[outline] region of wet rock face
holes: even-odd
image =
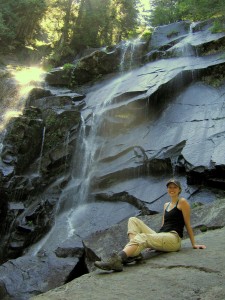
[[[8,126],[8,130],[6,135],[4,139],[3,150],[2,148],[1,158],[4,165],[13,167],[15,173],[20,173],[24,171],[38,155],[40,151],[42,137],[43,127],[43,123],[41,120],[41,115],[40,111],[32,108],[25,110],[23,117],[13,119]]]
[[[109,251],[114,245],[118,248],[124,243],[126,218],[135,215],[150,215],[148,220],[156,227],[160,218],[152,215],[162,211],[163,205],[168,199],[166,191],[166,181],[175,175],[182,182],[182,196],[188,198],[191,203],[208,203],[224,196],[224,121],[225,117],[224,102],[225,57],[220,53],[224,43],[223,33],[212,35],[207,26],[191,31],[188,21],[155,30],[150,51],[157,51],[157,56],[145,52],[143,60],[151,61],[129,72],[101,80],[95,85],[80,88],[86,89],[85,95],[71,91],[52,93],[53,88],[49,86],[49,91],[38,89],[33,90],[29,96],[24,114],[11,122],[3,143],[2,161],[0,163],[0,183],[3,191],[7,195],[1,199],[0,213],[4,221],[0,226],[2,250],[0,257],[2,261],[22,255],[31,245],[39,240],[52,228],[46,243],[39,246],[52,252],[59,246],[58,254],[64,256],[67,251],[63,247],[64,241],[88,241],[80,247],[87,257],[96,257],[94,246],[97,250],[102,247],[101,239],[109,243]],[[82,84],[108,73],[119,69],[122,48],[114,48],[110,50],[96,51],[80,60],[76,68],[67,72],[66,77],[63,69],[57,70],[47,76],[48,83],[60,86]],[[122,235],[108,228],[124,219]],[[217,226],[215,220],[211,223],[205,219],[206,226]],[[69,245],[69,253],[73,253],[73,246]],[[220,45],[212,54],[212,47]],[[84,260],[80,263],[85,270]],[[199,48],[199,56],[195,55]],[[117,237],[120,241],[115,244]]]
[[[0,231],[1,236],[3,236],[5,232],[4,232],[6,227],[2,224],[5,224],[6,216],[7,218],[8,208],[8,199],[7,195],[4,191],[2,187],[1,186],[0,197],[1,198],[0,205],[0,216],[1,220]]]
[[[12,76],[8,70],[4,68],[1,68],[0,71],[0,102],[2,102],[4,97],[7,98],[7,97],[11,97],[18,92],[17,91],[16,83],[12,78]]]
[[[224,57],[220,51],[224,46],[224,33],[212,34],[210,30],[210,24],[204,23],[200,28],[198,23],[192,25],[188,22],[181,22],[157,28],[153,34],[151,41],[151,51],[164,47],[164,58],[168,54],[181,57],[159,60],[148,64],[124,78],[124,84],[115,83],[117,95],[110,103],[108,111],[103,115],[105,132],[100,134],[107,139],[107,132],[112,136],[107,141],[106,146],[101,148],[100,167],[95,174],[93,188],[117,192],[130,189],[136,181],[140,189],[129,192],[134,196],[149,203],[153,202],[149,195],[154,199],[158,199],[159,193],[149,192],[157,186],[153,178],[157,178],[154,169],[158,169],[162,176],[173,176],[175,172],[186,174],[189,184],[206,185],[217,187],[222,187],[224,174],[224,162],[221,156],[223,152],[223,125],[224,113],[223,104],[224,82],[225,78],[224,73],[225,68]],[[149,187],[143,182],[145,193],[141,189],[137,179],[138,175],[144,178],[148,173],[152,178],[148,181]],[[156,168],[152,168],[155,159],[159,159]],[[153,208],[159,209],[156,201]],[[124,180],[122,185],[120,180]]]
[[[51,289],[62,285],[67,282],[68,278],[73,271],[76,265],[79,261],[79,257],[67,257],[63,258],[57,257],[54,253],[48,254],[50,253],[40,252],[37,256],[33,256],[21,257],[16,260],[15,259],[13,265],[10,261],[1,266],[0,267],[0,293],[1,299],[5,299],[9,298],[14,299],[21,299],[26,300],[35,295],[42,293]]]
[[[44,98],[45,97],[52,96],[51,92],[49,90],[45,90],[41,88],[33,88],[30,92],[27,98],[26,103],[26,107],[34,106],[36,107],[40,107],[36,105],[35,104],[35,100]],[[36,102],[40,102],[38,101],[36,101]]]
[[[0,180],[2,191],[6,196],[1,199],[1,214],[3,222],[1,222],[0,230],[5,233],[1,236],[1,243],[0,260],[4,262],[8,258],[14,258],[20,256],[26,248],[39,239],[51,228],[54,222],[54,213],[60,189],[51,190],[50,195],[39,196],[49,184],[58,178],[67,171],[70,166],[69,163],[73,154],[76,140],[76,133],[79,127],[80,117],[79,104],[85,96],[75,94],[68,96],[62,96],[54,97],[50,91],[34,88],[28,97],[26,107],[22,115],[11,120],[7,127],[7,131],[4,137],[1,155],[0,170]]]
[[[22,202],[9,202],[6,223],[11,223],[14,230],[9,230],[6,226],[4,234],[2,238],[1,261],[5,261],[9,258],[16,258],[22,255],[25,249],[40,239],[43,235],[47,233],[53,225],[54,221],[54,206],[51,202],[46,199],[38,202],[34,198],[32,204],[27,210]],[[14,223],[16,219],[16,224]]]
[[[68,69],[59,69],[57,68],[53,70],[46,76],[46,80],[49,84],[59,86],[61,85],[71,87],[86,83],[97,78],[100,78],[102,75],[110,73],[117,70],[120,58],[118,53],[115,50],[108,54],[105,50],[97,50],[85,57],[80,59],[77,63],[73,65]],[[111,63],[114,59],[114,64]]]
[[[57,86],[62,86],[75,87],[100,78],[105,75],[111,73],[130,69],[133,63],[136,65],[141,63],[143,60],[143,55],[146,51],[147,47],[147,43],[141,40],[138,45],[130,43],[122,43],[114,47],[107,47],[103,49],[99,49],[94,51],[90,54],[83,57],[75,63],[70,68],[66,69],[60,68],[56,68],[46,75],[46,80],[49,84]],[[121,67],[121,59],[123,56],[126,61],[125,65]],[[137,50],[134,55],[133,49],[135,46]]]
[[[161,49],[170,48],[172,44],[173,45],[176,44],[182,39],[187,36],[190,30],[190,24],[192,24],[188,21],[184,21],[180,22],[174,23],[168,25],[162,26],[160,26],[156,28],[150,41],[150,48],[153,49]]]
[[[190,57],[185,50],[183,56],[154,61],[134,70],[115,79],[103,81],[87,90],[86,97],[73,91],[55,94],[48,90],[34,88],[28,97],[24,114],[12,122],[4,141],[1,169],[1,179],[3,188],[7,188],[12,202],[23,202],[31,196],[38,195],[38,201],[32,198],[38,206],[40,192],[52,184],[69,170],[76,145],[81,146],[76,155],[76,168],[88,161],[87,147],[95,149],[95,154],[92,159],[93,163],[86,171],[86,178],[76,178],[88,199],[100,201],[103,211],[111,205],[108,200],[117,199],[117,205],[121,207],[122,214],[101,221],[103,229],[123,217],[139,212],[140,207],[146,211],[160,211],[167,194],[161,184],[177,172],[184,186],[184,196],[193,201],[200,198],[207,202],[214,200],[216,195],[207,190],[207,197],[201,197],[201,184],[220,188],[223,184],[224,171],[223,152],[223,121],[224,117],[223,100],[223,84],[225,59],[221,56],[220,47],[215,49],[213,54],[207,50],[204,54],[204,49],[210,49],[209,44],[219,43],[223,47],[224,40],[221,34],[212,35],[208,26],[204,25],[200,31],[197,27],[191,31],[189,22],[180,22],[157,28],[153,34],[149,49],[172,54],[182,53],[185,41],[194,48],[202,47],[201,57],[196,57],[194,51]],[[50,84],[66,86],[78,77],[81,82],[91,80],[85,73],[91,74],[92,79],[118,69],[122,55],[129,57],[129,52],[122,53],[122,44],[111,49],[97,50],[81,59],[76,67],[77,76],[67,71],[67,81],[62,74],[65,70],[61,68],[53,72],[58,75],[56,82],[46,79]],[[52,190],[54,204],[58,201],[65,184],[72,187],[67,194],[66,189],[63,198],[66,203],[77,202],[77,191],[72,188],[77,184],[69,176]],[[99,209],[89,204],[78,216],[91,219],[85,230],[77,229],[79,233],[97,230],[102,226],[95,221],[98,216]],[[48,206],[44,195],[44,210],[40,210],[46,225],[44,231],[51,227],[53,219],[45,216],[54,214],[54,206]],[[86,126],[83,140],[77,141],[81,116]],[[35,237],[41,237],[41,232],[38,224],[34,225],[39,228],[31,238],[25,238],[25,245],[29,245]],[[19,219],[19,215],[28,209],[17,209],[16,217],[21,228],[28,225]],[[146,46],[142,45],[137,57],[140,57]],[[130,199],[136,199],[145,206],[137,205]],[[84,187],[82,184],[88,181],[90,173],[90,185]],[[128,206],[125,214],[125,201]],[[106,200],[101,195],[108,195]],[[131,44],[126,47],[131,50]],[[62,208],[68,205],[62,203]],[[122,197],[113,197],[114,194]],[[87,139],[89,135],[90,145]]]

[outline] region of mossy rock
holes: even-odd
[[[43,123],[41,119],[41,115],[39,110],[32,108],[28,110],[25,110],[23,115],[16,118],[11,119],[10,123],[8,124],[7,131],[6,135],[3,142],[3,148],[1,156],[3,162],[14,167],[17,174],[23,172],[29,165],[33,160],[37,158],[40,152],[42,140],[43,132]]]
[[[46,127],[46,131],[44,148],[44,152],[46,152],[53,148],[57,145],[62,144],[64,143],[69,132],[71,128],[79,124],[80,120],[80,112],[76,109],[68,111],[64,111],[60,113],[54,110],[53,110],[48,109],[46,113],[45,123]]]

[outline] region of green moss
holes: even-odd
[[[151,40],[150,39],[152,35],[152,32],[147,30],[142,34],[141,39],[145,41]]]
[[[212,41],[208,43],[206,43],[197,47],[196,48],[197,52],[202,56],[211,55],[217,53],[224,53],[225,49],[225,39],[224,38],[214,41]]]
[[[202,203],[200,202],[195,202],[191,204],[191,208],[194,209],[194,208],[202,206]]]
[[[55,126],[53,125],[55,124],[57,120],[56,118],[56,114],[55,114],[51,111],[50,111],[45,121],[46,122],[46,126],[49,127]]]
[[[56,146],[63,143],[64,140],[66,135],[72,126],[80,122],[80,113],[77,111],[71,111],[69,112],[67,111],[61,114],[57,114],[56,112],[49,110],[47,115],[45,119],[46,128],[46,132],[45,145],[44,151],[47,151]]]
[[[214,20],[213,25],[210,29],[211,33],[216,33],[225,32],[225,28],[224,24],[220,21],[215,21]]]
[[[63,65],[63,70],[72,70],[75,66],[73,64],[67,63]]]
[[[216,88],[220,87],[223,83],[224,85],[225,80],[225,76],[222,74],[217,74],[217,77],[211,76],[204,76],[202,79],[202,81],[209,85],[210,85]]]
[[[202,81],[209,85],[213,86],[213,87],[217,88],[224,84],[225,82],[225,67],[224,63],[213,68],[209,68],[207,72],[202,76]]]
[[[208,227],[204,225],[203,225],[199,228],[201,232],[206,232],[208,229]]]

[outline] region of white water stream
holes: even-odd
[[[104,86],[96,89],[88,94],[85,100],[89,106],[83,111],[82,122],[78,138],[76,152],[75,150],[72,168],[72,177],[66,188],[63,191],[58,203],[57,212],[54,226],[48,234],[30,250],[34,256],[41,248],[54,249],[62,242],[74,236],[84,236],[88,234],[88,229],[90,225],[86,227],[85,223],[91,223],[93,232],[100,229],[98,222],[92,219],[93,212],[101,217],[101,208],[99,203],[94,203],[90,197],[91,185],[94,179],[94,176],[98,169],[98,158],[102,149],[107,142],[107,137],[111,128],[106,127],[104,115],[111,109],[111,101],[118,91],[121,85],[131,74],[122,74],[118,78],[114,79]],[[123,49],[120,66],[123,73],[125,64],[132,65],[133,53],[137,48],[138,40],[126,43]],[[109,204],[109,212],[112,213],[114,208],[116,211],[117,204]],[[129,47],[130,54],[128,58],[125,57]],[[107,224],[107,216],[104,216],[106,220],[106,227],[112,224]],[[116,219],[120,216],[115,214]],[[124,209],[127,207],[124,204]]]
[[[142,42],[140,38],[137,38],[137,39],[126,41],[123,43],[122,48],[123,52],[122,50],[120,65],[120,72],[122,73],[126,71],[126,70],[130,70],[134,67],[135,63],[135,54],[137,49],[145,42]]]
[[[107,128],[104,127],[104,113],[106,115],[111,106],[111,100],[116,94],[123,80],[129,76],[129,74],[125,74],[113,80],[107,85],[99,89],[88,94],[86,100],[89,104],[94,103],[83,112],[84,114],[89,113],[91,114],[87,125],[83,116],[77,144],[77,148],[74,154],[72,169],[72,177],[66,188],[63,191],[58,204],[57,213],[54,227],[52,229],[40,242],[31,249],[32,254],[35,255],[41,248],[54,249],[62,242],[74,236],[79,236],[83,237],[88,234],[87,229],[85,224],[90,222],[94,231],[99,229],[97,220],[96,222],[91,219],[93,212],[99,212],[99,219],[102,213],[99,203],[95,203],[89,199],[90,195],[91,184],[94,179],[94,175],[98,168],[98,158],[101,152],[101,149],[107,141]],[[109,203],[109,212],[112,212],[112,205]],[[116,205],[114,204],[115,209],[116,209]]]
[[[63,191],[58,203],[57,214],[54,226],[47,236],[42,239],[38,244],[33,246],[32,254],[36,254],[41,248],[52,250],[56,249],[61,244],[68,239],[72,239],[78,236],[82,238],[90,234],[90,224],[92,232],[105,228],[121,220],[117,208],[117,203],[112,203],[104,204],[104,209],[101,208],[102,204],[97,202],[92,199],[91,188],[95,178],[95,174],[99,172],[99,159],[100,155],[107,143],[107,139],[110,132],[110,139],[113,135],[115,118],[110,119],[110,115],[109,111],[117,105],[112,100],[121,94],[143,92],[146,98],[153,93],[161,86],[182,73],[183,70],[191,70],[211,63],[211,58],[200,58],[192,57],[188,60],[185,56],[180,58],[161,60],[150,63],[136,70],[120,75],[110,81],[95,86],[93,90],[88,93],[85,100],[87,104],[86,108],[82,110],[82,116],[83,120],[78,141],[77,151],[74,155],[71,178],[67,186]],[[125,117],[137,119],[137,110],[133,110],[131,114],[127,114]],[[133,140],[133,136],[128,133],[126,137],[131,140],[131,147],[137,142]],[[125,142],[127,148],[130,140],[122,141],[124,137],[121,134],[121,143]],[[138,140],[137,144],[146,146],[143,141]],[[101,219],[100,225],[97,223]],[[127,215],[122,212],[121,215]],[[145,142],[150,144],[151,141]],[[113,223],[109,224],[108,220]],[[136,135],[136,139],[140,138]],[[105,206],[108,205],[108,210]],[[112,121],[107,123],[108,120]]]
[[[35,87],[40,87],[44,80],[44,76],[45,72],[38,67],[23,67],[18,68],[17,66],[13,66],[9,65],[6,69],[10,73],[12,77],[8,79],[8,85],[6,80],[1,88],[0,117],[0,153],[2,148],[2,141],[4,137],[6,127],[11,118],[21,115],[25,105],[26,98],[30,91]],[[13,85],[10,81],[14,81]]]

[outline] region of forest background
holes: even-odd
[[[225,18],[225,7],[224,0],[16,0],[0,0],[0,54],[20,53],[21,57],[27,55],[27,51],[37,53],[37,57],[42,61],[43,66],[50,68],[60,65],[64,62],[70,61],[80,54],[83,50],[113,45],[142,36],[143,39],[149,38],[154,27],[182,20],[198,21],[202,20],[213,19],[212,31],[217,32],[225,30],[222,25]]]

